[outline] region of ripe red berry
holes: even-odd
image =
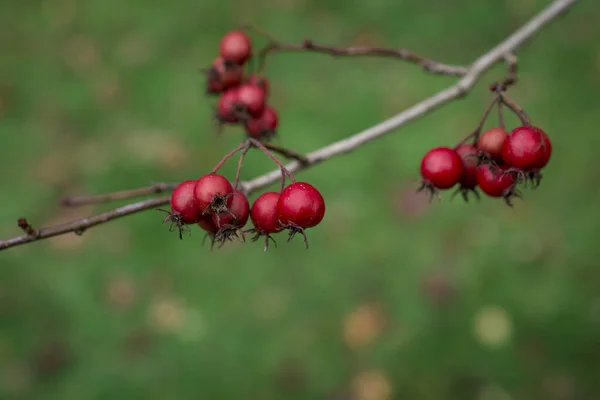
[[[216,116],[218,120],[222,123],[234,123],[239,122],[238,109],[237,110],[238,96],[238,89],[236,88],[229,89],[221,94],[217,103],[217,107]]]
[[[316,226],[322,221],[326,209],[324,200],[320,192],[313,186],[305,182],[296,182],[287,186],[282,192],[277,205],[277,212],[281,223],[285,226],[304,229]]]
[[[259,117],[250,119],[244,123],[246,131],[250,137],[258,139],[264,138],[268,139],[274,135],[278,126],[278,116],[277,112],[274,108],[267,106]]]
[[[215,223],[213,220],[213,215],[209,214],[206,214],[202,216],[198,222],[197,225],[204,230],[209,233],[215,234],[218,232],[219,228]]]
[[[224,35],[220,42],[219,49],[220,55],[225,59],[241,65],[252,55],[252,45],[249,37],[243,31],[231,31]]]
[[[420,171],[425,185],[430,185],[438,189],[448,189],[452,187],[460,181],[463,171],[463,163],[461,157],[452,149],[448,147],[437,147],[426,153],[421,162]]]
[[[477,142],[477,147],[483,152],[491,159],[496,160],[502,160],[502,150],[505,143],[508,137],[508,133],[504,129],[497,127],[486,131],[481,134]]]
[[[514,129],[504,144],[502,152],[502,157],[504,162],[514,168],[518,169],[527,170],[535,168],[539,168],[539,165],[545,165],[549,160],[551,148],[545,144],[550,142],[542,135],[543,131],[538,128],[527,126],[522,126]]]
[[[280,193],[274,192],[265,192],[258,197],[254,202],[251,209],[250,217],[254,226],[254,230],[260,235],[266,235],[279,232],[285,228],[280,224],[277,212],[277,205],[280,197]]]
[[[241,84],[243,77],[243,68],[237,64],[227,61],[221,57],[218,57],[213,63],[207,74],[207,89],[208,93],[218,93]]]
[[[232,201],[233,188],[228,179],[220,175],[211,173],[203,176],[196,182],[194,189],[194,194],[197,206],[202,214],[213,214],[228,211]]]
[[[264,90],[256,85],[246,83],[238,87],[236,102],[240,106],[253,117],[260,117],[266,106],[266,96]]]
[[[479,151],[477,147],[471,144],[462,144],[456,148],[456,152],[461,158],[463,165],[463,172],[460,180],[461,188],[467,189],[471,189],[475,188],[477,184],[476,175],[476,170],[478,165],[479,159]]]
[[[268,97],[270,92],[270,84],[268,80],[264,77],[260,75],[256,74],[252,74],[247,78],[246,82],[250,84],[255,85],[262,89],[264,92],[266,97]]]
[[[477,183],[483,192],[492,197],[504,197],[509,205],[512,205],[508,199],[517,193],[514,190],[515,178],[514,173],[508,172],[509,168],[507,165],[499,166],[488,164],[483,164],[477,167],[476,173]]]
[[[221,212],[212,215],[212,220],[217,227],[221,228],[225,227],[230,228],[242,228],[247,223],[250,212],[250,206],[247,198],[245,194],[237,190],[234,190],[231,199],[231,203],[228,212]]]
[[[192,224],[197,222],[201,217],[201,210],[197,207],[197,203],[194,194],[194,189],[197,181],[192,180],[188,180],[179,184],[172,193],[170,202],[173,215],[171,219],[177,218],[183,224]]]
[[[541,169],[546,166],[550,159],[552,154],[552,144],[549,138],[545,132],[539,128],[534,127],[540,134],[542,138],[543,145],[542,146],[542,155],[534,166],[537,169]]]

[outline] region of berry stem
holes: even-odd
[[[239,145],[224,156],[216,165],[211,172],[213,174],[217,173],[220,168],[234,155],[239,151],[244,149],[243,148],[248,145],[244,141]]]
[[[506,105],[511,111],[517,115],[521,122],[525,126],[532,126],[529,118],[525,111],[504,93],[500,93],[500,99],[504,105]]]
[[[282,176],[281,187],[282,191],[285,186],[285,180],[286,174],[292,182],[296,182],[296,181],[292,174],[271,151],[264,146],[260,141],[253,138],[246,139],[254,146],[258,148],[262,151],[278,165],[281,171]]]
[[[242,150],[238,161],[235,178],[233,185],[234,189],[238,189],[239,181],[241,170],[245,156],[250,148],[250,144],[248,141],[244,141],[244,146]]]
[[[282,155],[287,158],[296,160],[302,165],[308,165],[309,161],[305,156],[292,150],[278,145],[270,142],[266,142],[262,144],[268,149],[276,152]]]
[[[499,127],[504,130],[505,130],[505,122],[503,112],[503,103],[502,101],[498,101],[497,103],[498,119],[499,123]]]
[[[482,117],[479,122],[475,130],[463,138],[458,143],[454,148],[456,150],[457,148],[472,138],[475,143],[478,140],[482,129],[491,111],[496,104],[500,102],[500,95],[495,95],[488,105],[485,110]]]

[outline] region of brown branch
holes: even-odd
[[[424,116],[444,105],[467,94],[484,74],[495,64],[522,45],[543,27],[574,5],[579,0],[556,0],[506,39],[488,52],[479,57],[457,83],[439,92],[392,117],[378,124],[345,139],[331,144],[306,155],[308,163],[303,164],[297,160],[284,167],[291,173],[310,167],[326,160],[349,152],[369,142],[384,136],[407,123]],[[112,220],[167,204],[170,199],[165,197],[130,204],[105,213],[64,224],[32,231],[33,235],[20,236],[0,242],[0,250],[63,234],[74,232],[80,234],[92,227]],[[247,193],[253,192],[270,185],[281,178],[281,168],[241,184],[241,190]],[[30,226],[25,219],[26,225]]]
[[[264,147],[268,149],[276,152],[282,155],[287,158],[291,159],[296,160],[302,164],[308,164],[309,162],[307,158],[303,155],[292,150],[278,145],[270,142],[263,143]]]
[[[80,235],[86,230],[97,225],[146,210],[155,208],[163,205],[169,203],[170,197],[161,197],[142,201],[124,206],[110,211],[86,218],[55,226],[40,229],[31,234],[27,234],[2,241],[0,241],[0,250],[4,250],[8,248],[52,237],[69,233],[74,233]],[[27,221],[23,219],[28,226]]]
[[[132,189],[97,195],[79,196],[66,197],[61,200],[61,205],[71,207],[102,203],[127,199],[154,194],[158,194],[173,191],[178,184],[179,183],[156,183],[146,187]]]

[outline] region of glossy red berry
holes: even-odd
[[[227,212],[221,212],[212,215],[212,219],[215,225],[220,228],[226,227],[233,228],[241,228],[247,223],[250,212],[250,206],[247,198],[245,194],[237,190],[234,190],[231,199],[231,203]]]
[[[479,161],[479,151],[477,147],[471,144],[462,144],[456,148],[456,152],[461,158],[463,165],[463,172],[460,181],[461,187],[465,189],[472,189],[477,186],[476,171]]]
[[[280,193],[274,192],[265,192],[258,197],[254,202],[251,209],[250,217],[254,226],[254,230],[259,234],[266,235],[279,232],[285,228],[280,224],[277,212],[277,205],[280,197]]]
[[[463,163],[461,157],[452,149],[448,147],[437,147],[426,153],[421,162],[420,171],[425,184],[430,185],[438,189],[449,189],[458,183],[462,177],[463,169]]]
[[[197,222],[201,217],[201,210],[198,209],[194,193],[194,189],[197,182],[193,180],[188,180],[179,184],[172,193],[170,202],[172,211],[183,224],[192,224]]]
[[[551,154],[551,146],[545,145],[550,142],[545,133],[538,128],[527,126],[522,126],[514,129],[504,144],[502,152],[502,157],[504,162],[515,169],[528,170],[536,168],[540,168],[539,165],[545,166],[549,159]]]
[[[197,224],[200,228],[206,231],[206,232],[215,234],[219,231],[219,227],[217,226],[213,220],[213,215],[209,214],[206,214],[202,216],[201,217]]]
[[[251,116],[254,117],[260,117],[266,106],[266,96],[264,90],[256,85],[247,83],[237,87],[237,96],[236,100],[237,104]]]
[[[251,41],[247,34],[242,31],[231,31],[224,35],[220,42],[219,49],[220,55],[225,59],[241,65],[252,55],[252,46]]]
[[[508,171],[510,167],[505,165],[501,166],[497,166],[492,164],[483,164],[478,166],[476,172],[477,182],[481,190],[490,197],[504,197],[509,205],[513,206],[509,198],[517,194],[515,188],[515,177],[514,173]]]
[[[239,117],[237,108],[238,98],[238,88],[232,88],[222,93],[217,103],[217,109],[216,116],[218,120],[222,123],[234,123],[239,122]]]
[[[324,199],[320,192],[313,186],[305,182],[296,182],[287,186],[282,192],[277,206],[277,210],[280,222],[285,226],[289,226],[303,228],[308,228],[316,226],[322,221],[326,210]]]
[[[260,75],[256,74],[252,74],[247,78],[246,82],[250,84],[255,85],[262,89],[266,97],[268,97],[270,92],[270,84],[268,80],[264,77]]]
[[[241,84],[243,77],[243,68],[237,64],[225,60],[221,57],[218,57],[213,63],[207,74],[207,91],[210,93],[218,93]]]
[[[502,150],[505,143],[508,137],[508,133],[504,129],[497,127],[498,128],[493,128],[482,133],[479,137],[477,144],[478,149],[487,155],[489,159],[496,160],[502,160]]]
[[[228,179],[220,175],[211,173],[203,176],[196,182],[194,189],[194,198],[195,196],[197,206],[202,213],[203,214],[213,214],[228,211],[232,201],[233,188]]]
[[[258,139],[264,138],[267,139],[274,135],[278,126],[278,116],[277,112],[274,108],[267,106],[259,117],[250,119],[244,123],[246,131],[250,137]]]

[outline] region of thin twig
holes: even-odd
[[[501,99],[502,103],[508,107],[512,111],[517,115],[521,122],[525,126],[531,126],[530,119],[524,110],[519,106],[511,99],[503,93],[501,93]]]
[[[86,218],[59,225],[37,230],[36,234],[32,235],[27,234],[9,239],[4,241],[0,241],[0,250],[52,237],[69,233],[74,233],[80,235],[86,230],[97,225],[146,210],[152,209],[169,203],[170,197],[161,197],[142,201],[124,206],[110,211]]]
[[[102,203],[133,198],[148,195],[169,192],[175,189],[178,183],[156,183],[146,187],[120,191],[105,194],[81,196],[66,197],[61,200],[61,205],[71,207]]]
[[[239,151],[243,149],[246,145],[245,141],[239,145],[224,156],[215,166],[211,172],[213,174],[217,173],[220,168],[234,155]]]
[[[309,162],[307,158],[303,155],[292,150],[270,142],[264,142],[263,145],[268,149],[276,152],[282,155],[287,158],[296,160],[303,164],[308,164]]]
[[[331,144],[306,155],[308,163],[304,165],[298,161],[294,161],[284,167],[290,174],[297,171],[316,165],[326,160],[352,151],[360,146],[388,134],[394,130],[416,119],[426,115],[446,104],[467,94],[479,80],[484,73],[507,54],[511,53],[529,39],[544,26],[574,5],[579,0],[556,0],[501,43],[477,59],[472,65],[467,74],[455,84],[441,91],[398,114],[374,126],[345,139]],[[89,228],[121,217],[161,206],[169,202],[169,196],[155,199],[146,200],[124,206],[108,212],[80,220],[61,225],[38,230],[36,236],[26,235],[17,237],[0,242],[0,250],[35,241],[67,233],[74,232],[80,233]],[[248,194],[274,183],[280,176],[281,168],[240,184],[242,190]]]
[[[283,191],[285,184],[285,177],[287,176],[293,182],[297,182],[292,174],[281,162],[274,154],[263,145],[260,141],[253,138],[246,139],[254,146],[261,150],[278,165],[281,172],[281,191]]]
[[[241,170],[245,156],[249,150],[250,148],[250,143],[247,141],[245,141],[246,145],[242,150],[238,161],[235,178],[234,183],[233,185],[234,189],[238,189],[239,181]]]
[[[497,104],[501,101],[500,96],[496,95],[489,103],[484,112],[482,117],[479,122],[475,130],[469,134],[459,141],[455,148],[456,149],[461,145],[468,141],[469,139],[473,138],[475,142],[477,142],[481,133],[483,127],[491,111],[494,107]]]

